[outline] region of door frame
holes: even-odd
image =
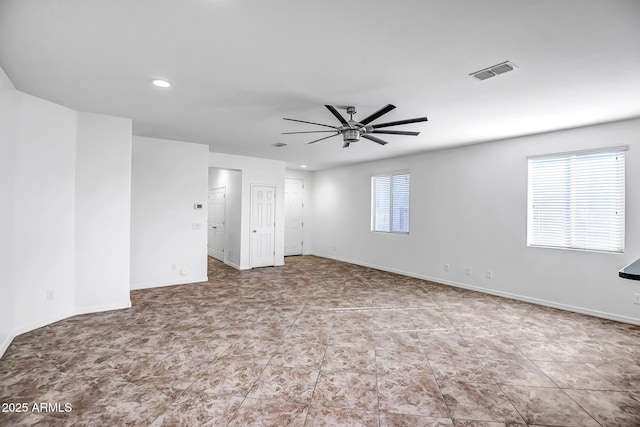
[[[207,255],[222,262],[226,262],[226,258],[227,252],[226,250],[227,246],[226,219],[227,215],[227,208],[226,197],[227,193],[226,189],[226,185],[207,190],[210,192],[220,190],[224,190],[224,210],[223,214],[224,216],[223,223],[225,226],[224,236],[222,244],[222,254],[223,252],[222,261],[212,255],[209,254],[209,243],[207,240]],[[207,231],[209,228],[209,216],[210,212],[208,210],[207,215]],[[207,207],[209,208],[209,203]]]
[[[285,193],[283,197],[286,197],[286,180],[295,180],[300,181],[302,185],[301,192],[302,205],[301,210],[301,229],[302,235],[301,237],[302,241],[301,246],[301,250],[300,254],[290,255],[283,255],[286,256],[304,255],[304,206],[305,186],[305,182],[304,178],[292,177],[285,177]],[[287,219],[286,216],[284,217],[285,224],[285,229],[284,231],[286,236],[286,223]],[[285,215],[286,215],[286,198],[283,202],[285,206]],[[284,247],[286,248],[286,237],[285,237]]]
[[[250,225],[249,232],[249,264],[250,268],[258,268],[253,265],[253,249],[254,242],[252,234],[254,225],[253,222],[254,204],[253,197],[254,187],[263,187],[272,188],[274,193],[274,199],[273,214],[274,218],[273,233],[273,244],[272,263],[268,266],[275,266],[275,250],[277,246],[276,243],[276,213],[277,205],[276,201],[277,195],[277,187],[270,183],[266,184],[256,183],[250,183],[250,198],[249,221]]]

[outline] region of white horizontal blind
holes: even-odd
[[[373,228],[375,231],[388,232],[390,231],[391,220],[391,181],[390,176],[377,176],[373,178],[374,187],[373,220]]]
[[[624,252],[624,235],[625,171],[624,153],[622,149],[608,149],[600,151],[581,152],[532,158],[529,159],[529,184],[528,245],[618,252]]]
[[[402,174],[392,175],[391,179],[392,185],[392,213],[391,217],[392,221],[392,232],[409,233],[409,202],[410,180],[410,176],[407,172]]]
[[[401,233],[409,233],[409,217],[410,177],[409,173],[392,174],[375,176],[373,178],[373,216],[372,227],[373,231]]]

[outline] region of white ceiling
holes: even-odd
[[[640,116],[640,0],[400,0],[396,1],[334,0],[47,0],[0,0],[0,64],[18,89],[78,110],[133,118],[134,134],[208,144],[212,151],[285,160],[290,168],[307,164],[310,170],[458,145]],[[392,128],[421,131],[420,136],[383,136],[391,142],[384,147],[364,139],[345,150],[338,136],[309,146],[306,142],[325,135],[281,135],[280,132],[322,129],[281,119],[287,117],[334,125],[339,122],[322,106],[328,104],[356,105],[361,119],[389,102],[398,107],[377,122],[429,116],[429,122]],[[469,77],[468,73],[508,60],[518,66],[518,70],[481,82]],[[166,78],[174,84],[169,90],[151,86],[153,78]],[[275,142],[287,142],[285,149],[272,147]]]

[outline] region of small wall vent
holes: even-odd
[[[511,71],[518,68],[514,64],[509,61],[505,61],[505,62],[483,69],[470,74],[469,75],[479,80],[485,80],[507,72]]]
[[[281,142],[276,143],[272,144],[272,146],[280,148],[287,146],[288,144]]]

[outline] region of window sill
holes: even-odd
[[[592,249],[565,247],[552,246],[538,245],[527,244],[528,247],[533,248],[538,248],[553,249],[569,251],[583,252],[598,253],[604,254],[623,255],[625,251],[611,251]]]

